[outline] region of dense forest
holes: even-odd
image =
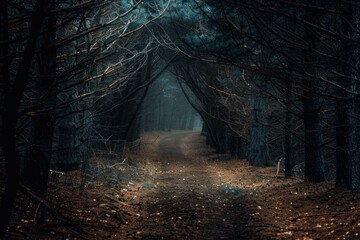
[[[117,0],[0,0],[0,231],[0,238],[5,236],[19,192],[28,192],[40,202],[46,197],[51,172],[65,173],[76,170],[86,172],[92,157],[101,156],[113,162],[139,139],[144,132],[179,130],[199,130],[206,139],[206,143],[219,154],[225,154],[248,161],[251,166],[277,166],[286,177],[298,176],[310,184],[333,180],[335,187],[360,191],[359,148],[360,144],[359,117],[360,3],[356,1],[336,0],[323,1],[245,0],[133,0],[129,1]]]

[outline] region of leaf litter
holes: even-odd
[[[37,223],[40,204],[24,192],[20,192],[13,218],[8,231],[8,239],[170,239],[300,239],[304,240],[317,239],[360,239],[360,196],[358,192],[335,188],[333,181],[315,184],[307,183],[297,178],[284,178],[276,175],[276,167],[252,167],[245,160],[235,159],[222,155],[216,154],[204,144],[204,139],[196,133],[177,132],[173,133],[146,134],[138,141],[154,143],[141,145],[141,150],[131,154],[130,163],[119,164],[99,157],[92,158],[89,171],[85,174],[79,171],[62,174],[51,179],[46,199],[45,219],[41,224]]]

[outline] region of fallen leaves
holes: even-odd
[[[51,186],[54,192],[59,187],[56,197],[62,208],[72,213],[82,226],[81,230],[89,233],[85,239],[162,239],[211,239],[215,236],[238,240],[240,236],[256,239],[295,239],[302,240],[325,239],[360,239],[360,206],[359,195],[344,190],[332,188],[333,183],[309,184],[293,178],[282,178],[274,175],[274,167],[254,168],[244,161],[210,153],[199,139],[196,144],[186,147],[186,158],[174,155],[176,159],[166,158],[160,160],[157,153],[159,145],[149,146],[151,148],[142,158],[139,154],[133,159],[139,159],[139,163],[128,168],[125,164],[118,168],[106,167],[106,163],[94,162],[100,172],[119,171],[114,174],[122,181],[109,183],[104,176],[99,175],[87,183],[81,194],[74,186],[62,185]],[[48,228],[48,233],[70,239],[79,238],[71,229],[58,227]],[[22,218],[13,226],[16,232],[27,232],[23,229],[34,224],[32,220]],[[198,139],[195,135],[189,139]],[[60,178],[65,180],[67,175]]]

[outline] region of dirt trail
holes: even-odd
[[[47,207],[56,210],[49,213],[43,225],[38,226],[34,221],[38,214],[38,204],[29,204],[32,199],[24,195],[19,195],[14,219],[10,225],[7,239],[137,239],[235,239],[278,240],[289,239],[304,240],[327,239],[360,239],[360,193],[344,189],[334,188],[334,182],[314,183],[307,183],[298,178],[286,178],[276,174],[276,167],[254,167],[249,165],[247,161],[216,154],[205,145],[205,139],[199,133],[187,132],[174,132],[170,133],[148,133],[133,145],[133,151],[125,158],[110,160],[106,158],[93,156],[86,174],[80,171],[75,171],[53,176],[49,184]]]
[[[217,155],[205,145],[205,139],[197,133],[185,132],[176,132],[167,134],[160,134],[154,141],[154,134],[145,135],[143,139],[154,144],[149,144],[134,157],[138,160],[142,158],[146,164],[142,180],[133,193],[138,195],[137,201],[134,201],[134,208],[142,214],[134,219],[121,231],[127,233],[125,239],[254,239],[258,240],[281,239],[311,240],[316,239],[360,239],[360,194],[346,189],[340,189],[334,188],[334,182],[314,183],[307,183],[298,178],[286,178],[276,175],[276,167],[251,167],[246,160],[232,158],[227,155]]]
[[[245,200],[245,190],[231,185],[231,181],[223,170],[218,167],[215,161],[211,163],[204,155],[203,140],[198,133],[188,132],[177,132],[166,135],[162,135],[148,151],[150,158],[148,164],[152,164],[156,170],[149,180],[144,181],[136,204],[143,209],[143,216],[138,218],[136,222],[132,223],[135,228],[132,235],[127,236],[143,239],[262,239],[253,232],[251,227],[245,226],[249,222],[250,218],[244,208]]]

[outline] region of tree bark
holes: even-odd
[[[356,105],[356,97],[355,93],[357,89],[357,82],[358,80],[352,68],[356,61],[356,54],[357,56],[360,50],[355,47],[353,47],[348,43],[341,42],[339,57],[339,71],[344,77],[339,77],[337,84],[348,91],[338,90],[340,99],[337,100],[336,107],[336,146],[336,186],[354,189],[360,189],[360,177],[357,171],[358,168],[357,163],[358,158],[356,152],[357,147],[356,130],[356,115],[355,111]],[[357,19],[355,15],[354,11],[351,7],[347,6],[344,9],[344,15],[348,19],[342,21],[341,28],[344,35],[348,36],[355,37],[352,29],[357,29],[358,26],[351,27]]]
[[[1,41],[0,48],[0,59],[1,57],[0,65],[0,137],[2,134],[2,126],[4,111],[4,101],[5,101],[4,97],[9,89],[10,81],[10,71],[9,67],[11,62],[8,56],[9,52],[9,44],[7,44],[9,37],[9,30],[8,7],[6,1],[0,1],[0,43]]]
[[[251,165],[258,166],[267,166],[267,148],[268,150],[267,138],[266,138],[268,130],[268,126],[266,124],[267,119],[263,115],[263,109],[265,104],[264,99],[260,96],[256,96],[254,93],[254,89],[250,89],[251,92],[249,101],[252,107],[252,124],[249,130],[249,141],[248,152],[247,156],[249,161]]]
[[[53,27],[55,19],[51,16],[44,22],[45,33],[39,40],[41,51],[38,57],[38,63],[39,73],[41,77],[36,84],[37,97],[38,97],[40,104],[39,111],[43,111],[34,116],[32,120],[32,146],[30,150],[29,158],[24,167],[24,179],[26,184],[32,189],[41,193],[42,194],[46,192],[49,174],[53,140],[56,116],[54,108],[56,104],[56,50],[53,44],[55,41],[55,33]]]
[[[292,126],[291,103],[292,102],[291,95],[292,84],[290,80],[287,82],[286,97],[286,102],[285,123],[285,128],[286,126],[284,139],[285,155],[285,177],[289,177],[293,175],[292,170],[293,166],[292,165],[292,136],[291,132]]]
[[[307,87],[303,92],[304,119],[305,135],[305,180],[312,182],[320,182],[325,180],[325,172],[323,152],[323,146],[324,142],[323,137],[323,124],[321,114],[319,111],[320,107],[320,102],[319,98],[314,92],[316,88],[311,80],[306,80],[303,84]]]
[[[310,182],[320,182],[325,180],[325,172],[323,150],[323,146],[324,142],[323,137],[323,125],[321,113],[319,111],[321,106],[320,102],[320,98],[317,93],[317,92],[321,90],[316,78],[317,73],[314,64],[317,63],[315,50],[317,47],[317,37],[313,31],[308,29],[304,29],[304,40],[307,42],[308,46],[304,53],[304,67],[305,71],[303,79],[303,103],[304,111],[303,115],[305,132],[305,179]],[[309,10],[305,18],[310,22],[318,22],[320,15],[313,10]],[[310,5],[311,1],[309,1]]]
[[[16,147],[16,128],[20,103],[24,90],[29,80],[29,72],[33,59],[36,46],[36,42],[39,36],[46,13],[48,2],[47,0],[37,0],[35,4],[34,13],[33,11],[29,37],[20,64],[19,69],[13,82],[12,89],[6,93],[4,101],[4,112],[1,141],[3,146],[5,161],[5,168],[7,175],[7,180],[3,197],[1,202],[0,211],[0,238],[4,237],[8,223],[10,219],[19,184],[20,157]]]

